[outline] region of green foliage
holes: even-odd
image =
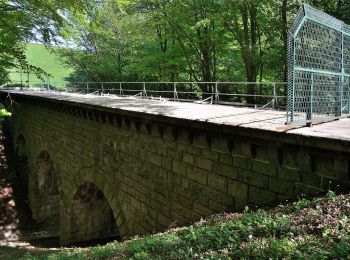
[[[326,195],[326,197],[330,199],[335,200],[336,196],[335,192],[334,192],[330,190],[329,190]]]
[[[292,204],[267,211],[261,210],[253,211],[246,209],[240,216],[226,217],[222,218],[217,216],[208,220],[203,220],[192,226],[172,231],[162,234],[147,236],[122,242],[114,242],[101,246],[87,248],[63,249],[56,252],[49,251],[39,252],[33,251],[29,253],[17,252],[16,259],[22,255],[24,259],[149,259],[239,259],[243,258],[274,259],[347,259],[350,253],[350,229],[348,215],[348,204],[350,200],[350,195],[332,196],[327,195],[323,198],[308,200],[302,199]],[[329,213],[319,215],[316,222],[312,213],[316,210]],[[337,214],[341,209],[345,210],[343,214]]]
[[[11,116],[11,113],[7,111],[1,103],[0,104],[0,122],[5,118]]]
[[[311,202],[308,200],[304,198],[303,198],[301,199],[300,199],[297,201],[293,203],[293,205],[296,211],[299,212],[304,208],[308,207],[309,206]]]
[[[286,68],[287,30],[302,1],[294,1],[280,0],[276,1],[258,0],[219,1],[215,0],[191,1],[185,0],[173,1],[163,0],[139,1],[121,0],[106,0],[97,4],[86,14],[69,16],[70,23],[60,32],[74,48],[60,50],[60,55],[66,58],[66,62],[77,71],[70,80],[79,81],[252,81],[286,81]],[[309,3],[347,21],[348,4],[341,1],[310,0]],[[251,94],[264,91],[252,87],[247,90]]]
[[[57,36],[59,28],[63,26],[66,22],[64,14],[72,12],[77,13],[86,7],[85,1],[52,0],[50,1],[24,0],[0,0],[0,80],[2,84],[5,81],[9,80],[8,76],[9,71],[15,69],[29,71],[35,74],[39,77],[46,74],[43,70],[28,63],[25,53],[26,42],[33,41],[39,41],[46,44],[50,44],[58,40]],[[45,57],[40,58],[45,59]]]

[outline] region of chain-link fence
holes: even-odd
[[[292,124],[309,124],[327,121],[349,115],[350,109],[349,97],[350,85],[350,27],[339,20],[308,5],[304,4],[300,9],[290,30],[288,54],[288,87],[287,110],[287,123]]]

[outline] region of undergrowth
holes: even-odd
[[[243,213],[224,214],[219,216],[213,216],[188,227],[171,230],[161,234],[153,235],[121,242],[115,242],[102,246],[86,248],[62,249],[57,252],[40,251],[32,250],[21,256],[25,259],[127,259],[234,259],[240,258],[279,259],[283,258],[292,259],[348,259],[350,255],[350,195],[342,195],[338,196],[330,192],[325,197],[312,200],[302,199],[288,205],[282,205],[272,209],[253,211],[247,208]]]

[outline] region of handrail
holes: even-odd
[[[159,96],[159,100],[182,101],[192,101],[198,103],[223,104],[243,104],[254,107],[258,107],[263,109],[269,107],[277,109],[285,106],[286,96],[284,92],[287,82],[68,82],[62,81],[64,89],[61,89],[62,86],[53,81],[49,83],[32,81],[25,84],[41,86],[42,89],[59,91],[64,90],[68,92],[88,94],[106,95],[114,95],[124,97],[140,97],[144,99],[150,97]],[[252,93],[248,92],[248,86],[257,88]]]

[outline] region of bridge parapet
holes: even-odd
[[[13,116],[8,122],[13,138],[22,135],[25,140],[28,157],[29,177],[40,174],[35,167],[36,157],[43,149],[51,155],[56,175],[60,175],[59,203],[60,209],[60,238],[63,245],[86,239],[86,233],[92,238],[108,234],[122,237],[156,232],[174,225],[184,225],[211,214],[242,209],[246,205],[263,205],[305,194],[314,194],[331,189],[348,189],[350,185],[349,175],[350,133],[344,131],[350,124],[350,120],[345,119],[311,128],[293,128],[284,125],[285,117],[283,112],[206,105],[118,98],[55,94],[46,92],[34,93],[10,92]],[[97,188],[91,194],[103,194],[104,200],[90,200],[86,203],[100,201],[107,213],[109,204],[115,223],[109,223],[109,217],[100,221],[88,220],[89,225],[78,224],[91,212],[84,209],[76,210],[77,200],[82,198],[80,186],[85,183],[93,183]],[[9,92],[1,92],[2,98],[7,99]],[[97,210],[96,219],[100,218]]]

